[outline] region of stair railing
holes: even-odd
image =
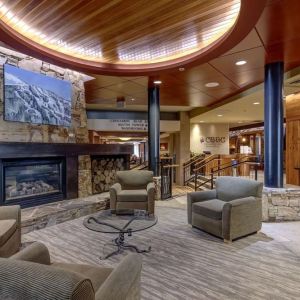
[[[210,179],[206,180],[203,182],[199,184],[198,183],[198,178],[201,173],[200,172],[201,170],[205,170],[205,169],[209,163],[211,163],[216,160],[218,160],[219,163],[221,159],[221,155],[217,155],[215,154],[207,157],[194,165],[195,167],[193,171],[194,171],[194,181],[195,191],[201,186],[205,184],[210,181]]]
[[[190,180],[191,182],[192,176],[193,178],[194,172],[193,174],[194,165],[204,160],[205,159],[203,154],[200,154],[193,157],[183,164],[183,173],[184,185],[186,185]]]

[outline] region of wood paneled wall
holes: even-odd
[[[299,175],[299,171],[294,168],[300,167],[300,94],[295,94],[295,95],[287,97],[286,102],[286,184],[300,185]]]

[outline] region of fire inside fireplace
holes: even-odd
[[[3,199],[2,200],[3,204],[20,204],[23,206],[28,206],[60,200],[64,197],[64,159],[46,159],[30,160],[26,159],[26,160],[13,160],[2,161],[2,195]]]

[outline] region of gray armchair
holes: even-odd
[[[121,209],[138,209],[147,210],[150,214],[154,214],[154,209],[155,203],[154,199],[155,193],[155,187],[153,181],[153,171],[144,171],[132,170],[130,171],[118,171],[116,175],[116,182],[110,189],[110,209],[114,211]]]
[[[21,243],[21,211],[20,206],[16,205],[14,206],[1,206],[0,209],[0,257],[8,257],[12,255],[18,251],[20,247]]]
[[[13,256],[9,258],[0,258],[0,299],[45,300],[52,300],[50,299],[63,300],[67,299],[74,300],[136,300],[140,299],[140,278],[142,265],[141,256],[137,254],[130,254],[123,259],[114,269],[105,267],[74,264],[62,263],[51,263],[48,249],[41,243],[36,242]]]
[[[262,213],[262,204],[261,200],[263,184],[257,181],[244,179],[236,177],[225,176],[223,177],[218,177],[216,181],[216,189],[207,191],[188,193],[188,223],[193,226],[219,237],[223,238],[225,242],[230,242],[234,239],[259,231],[261,229]]]

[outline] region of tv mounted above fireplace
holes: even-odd
[[[71,125],[71,114],[72,86],[70,82],[41,74],[29,71],[8,64],[4,64],[4,120],[9,121],[24,122],[36,124],[58,125],[67,127]]]

